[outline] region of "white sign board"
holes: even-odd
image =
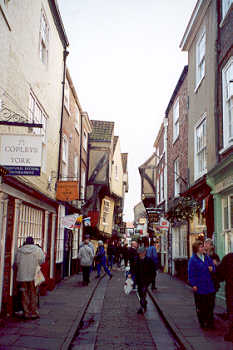
[[[0,135],[0,165],[9,170],[9,175],[40,175],[40,171],[42,155],[42,136],[37,135],[33,136],[29,135]]]

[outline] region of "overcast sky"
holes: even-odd
[[[128,152],[129,192],[126,196],[124,221],[133,221],[133,208],[140,200],[141,191],[138,167],[150,157],[153,151],[153,144],[164,116],[165,110],[184,66],[187,62],[187,54],[180,50],[179,45],[197,0],[58,0],[61,13],[70,44],[68,60],[68,67],[81,104],[83,109],[88,112],[90,119],[115,121],[115,134],[120,136],[121,152]]]

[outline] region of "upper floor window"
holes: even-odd
[[[46,64],[48,63],[48,59],[49,41],[49,27],[47,19],[43,9],[41,11],[40,30],[40,36],[39,40],[40,40],[39,46],[40,52],[40,58],[43,63]]]
[[[75,155],[74,160],[74,178],[77,179],[78,179],[78,174],[79,172],[78,169],[79,171],[78,167],[78,163],[79,159],[78,155]]]
[[[178,98],[175,103],[173,107],[173,141],[174,143],[177,138],[178,138],[179,134],[179,98]]]
[[[76,108],[75,123],[75,127],[78,132],[80,132],[80,112],[78,107]]]
[[[196,179],[205,174],[207,169],[207,154],[206,133],[206,118],[205,116],[196,128],[195,133],[195,177]]]
[[[226,15],[230,7],[233,2],[233,0],[222,0],[222,17],[223,19]]]
[[[62,176],[64,180],[67,180],[68,174],[68,141],[66,136],[64,135],[63,134],[62,147]]]
[[[174,162],[174,195],[175,197],[179,196],[180,192],[180,184],[179,180],[180,176],[179,169],[179,158],[177,158]]]
[[[70,93],[69,84],[67,79],[65,79],[65,83],[64,96],[64,104],[68,112],[69,112],[70,108]]]
[[[196,87],[198,86],[201,81],[204,77],[205,73],[205,63],[206,45],[206,34],[205,30],[204,30],[198,40],[196,46]]]
[[[81,200],[85,200],[85,195],[86,179],[86,173],[83,169],[82,171],[81,176],[81,189],[80,198]]]
[[[223,101],[223,138],[224,148],[228,146],[229,145],[233,144],[233,55],[223,69],[222,74],[222,79]]]
[[[163,201],[164,199],[164,171],[162,170],[160,174],[160,201]]]
[[[86,131],[84,129],[83,134],[83,147],[85,151],[87,151],[88,141],[88,136]]]
[[[38,101],[35,97],[31,91],[29,98],[29,118],[30,122],[36,123],[38,124],[42,124],[42,128],[33,128],[33,130],[34,134],[43,136],[42,137],[42,165],[41,169],[44,173],[46,169],[46,154],[47,134],[47,117],[43,109]]]
[[[158,205],[160,202],[160,183],[159,178],[158,176],[156,183],[156,197],[157,201],[156,201]]]
[[[118,180],[118,167],[116,164],[115,169],[115,179]]]

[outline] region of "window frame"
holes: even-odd
[[[63,133],[62,140],[62,176],[63,180],[66,180],[68,178],[69,158],[69,148],[68,137],[64,134]],[[65,143],[67,147],[66,152],[67,153],[63,153],[65,152]]]
[[[47,137],[48,131],[47,133],[48,125],[48,116],[43,107],[33,92],[30,89],[29,96],[29,107],[28,111],[29,119],[30,122],[34,122],[40,124],[44,125],[43,126],[42,128],[33,128],[33,134],[38,135],[42,136],[42,154],[41,165],[41,169],[43,173],[46,173],[47,150]]]
[[[207,137],[207,116],[205,112],[202,117],[195,126],[194,135],[194,174],[195,180],[196,180],[202,176],[207,173],[207,141],[206,143]],[[198,151],[197,148],[197,132],[199,128],[203,125],[204,122],[205,124],[205,134],[203,138],[205,141],[205,146],[202,148],[203,149]],[[198,172],[199,167],[198,158],[199,160],[198,155],[200,155],[202,151],[204,151],[204,155],[205,167],[201,172]]]
[[[86,152],[87,152],[88,144],[88,134],[84,128],[83,133],[83,147]]]
[[[47,16],[46,15],[44,8],[42,6],[41,11],[40,21],[39,40],[39,53],[40,59],[43,64],[47,66],[48,65],[49,55],[49,44],[50,28]],[[45,25],[46,29],[45,34],[42,34],[42,20],[44,20]],[[43,54],[44,50],[46,53],[46,59],[45,56]]]
[[[180,176],[179,157],[177,157],[174,161],[173,165],[174,173],[174,198],[179,197],[180,193],[180,184],[179,180]]]
[[[230,0],[230,2],[228,5],[227,2],[229,0],[222,0],[222,9],[221,7],[222,11],[222,19],[223,21],[226,16],[233,3],[233,0]]]
[[[56,246],[56,263],[62,263],[64,259],[64,230],[63,219],[65,215],[65,207],[63,206],[59,208],[59,222],[57,231]]]
[[[206,66],[206,29],[204,26],[203,28],[196,43],[196,86],[195,91],[197,90],[200,85],[201,81],[203,80],[205,76]],[[200,45],[202,41],[203,38],[203,36],[205,41],[204,46],[204,53],[203,57],[200,57]],[[202,63],[204,67],[203,69],[203,73],[201,73],[201,67]]]
[[[173,106],[173,144],[178,139],[179,135],[179,120],[180,114],[179,116],[180,109],[179,98],[178,96]],[[176,133],[175,131],[176,129]]]
[[[232,55],[222,70],[222,93],[223,115],[223,147],[224,149],[229,147],[229,146],[233,145],[233,83],[230,82],[231,78],[227,83],[227,73],[229,69],[232,69],[232,73],[233,71],[233,57]],[[230,115],[229,110],[230,108],[232,112],[231,116],[232,120],[231,121],[231,126],[230,123]],[[230,135],[230,125],[231,127],[231,131],[232,135]]]

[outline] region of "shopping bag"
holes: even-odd
[[[128,277],[125,282],[124,287],[124,291],[126,295],[130,294],[131,290],[132,292],[133,286],[133,282],[132,278]]]
[[[34,282],[36,287],[38,286],[45,281],[45,278],[43,274],[39,265],[38,265],[36,269],[35,277],[34,278]]]

